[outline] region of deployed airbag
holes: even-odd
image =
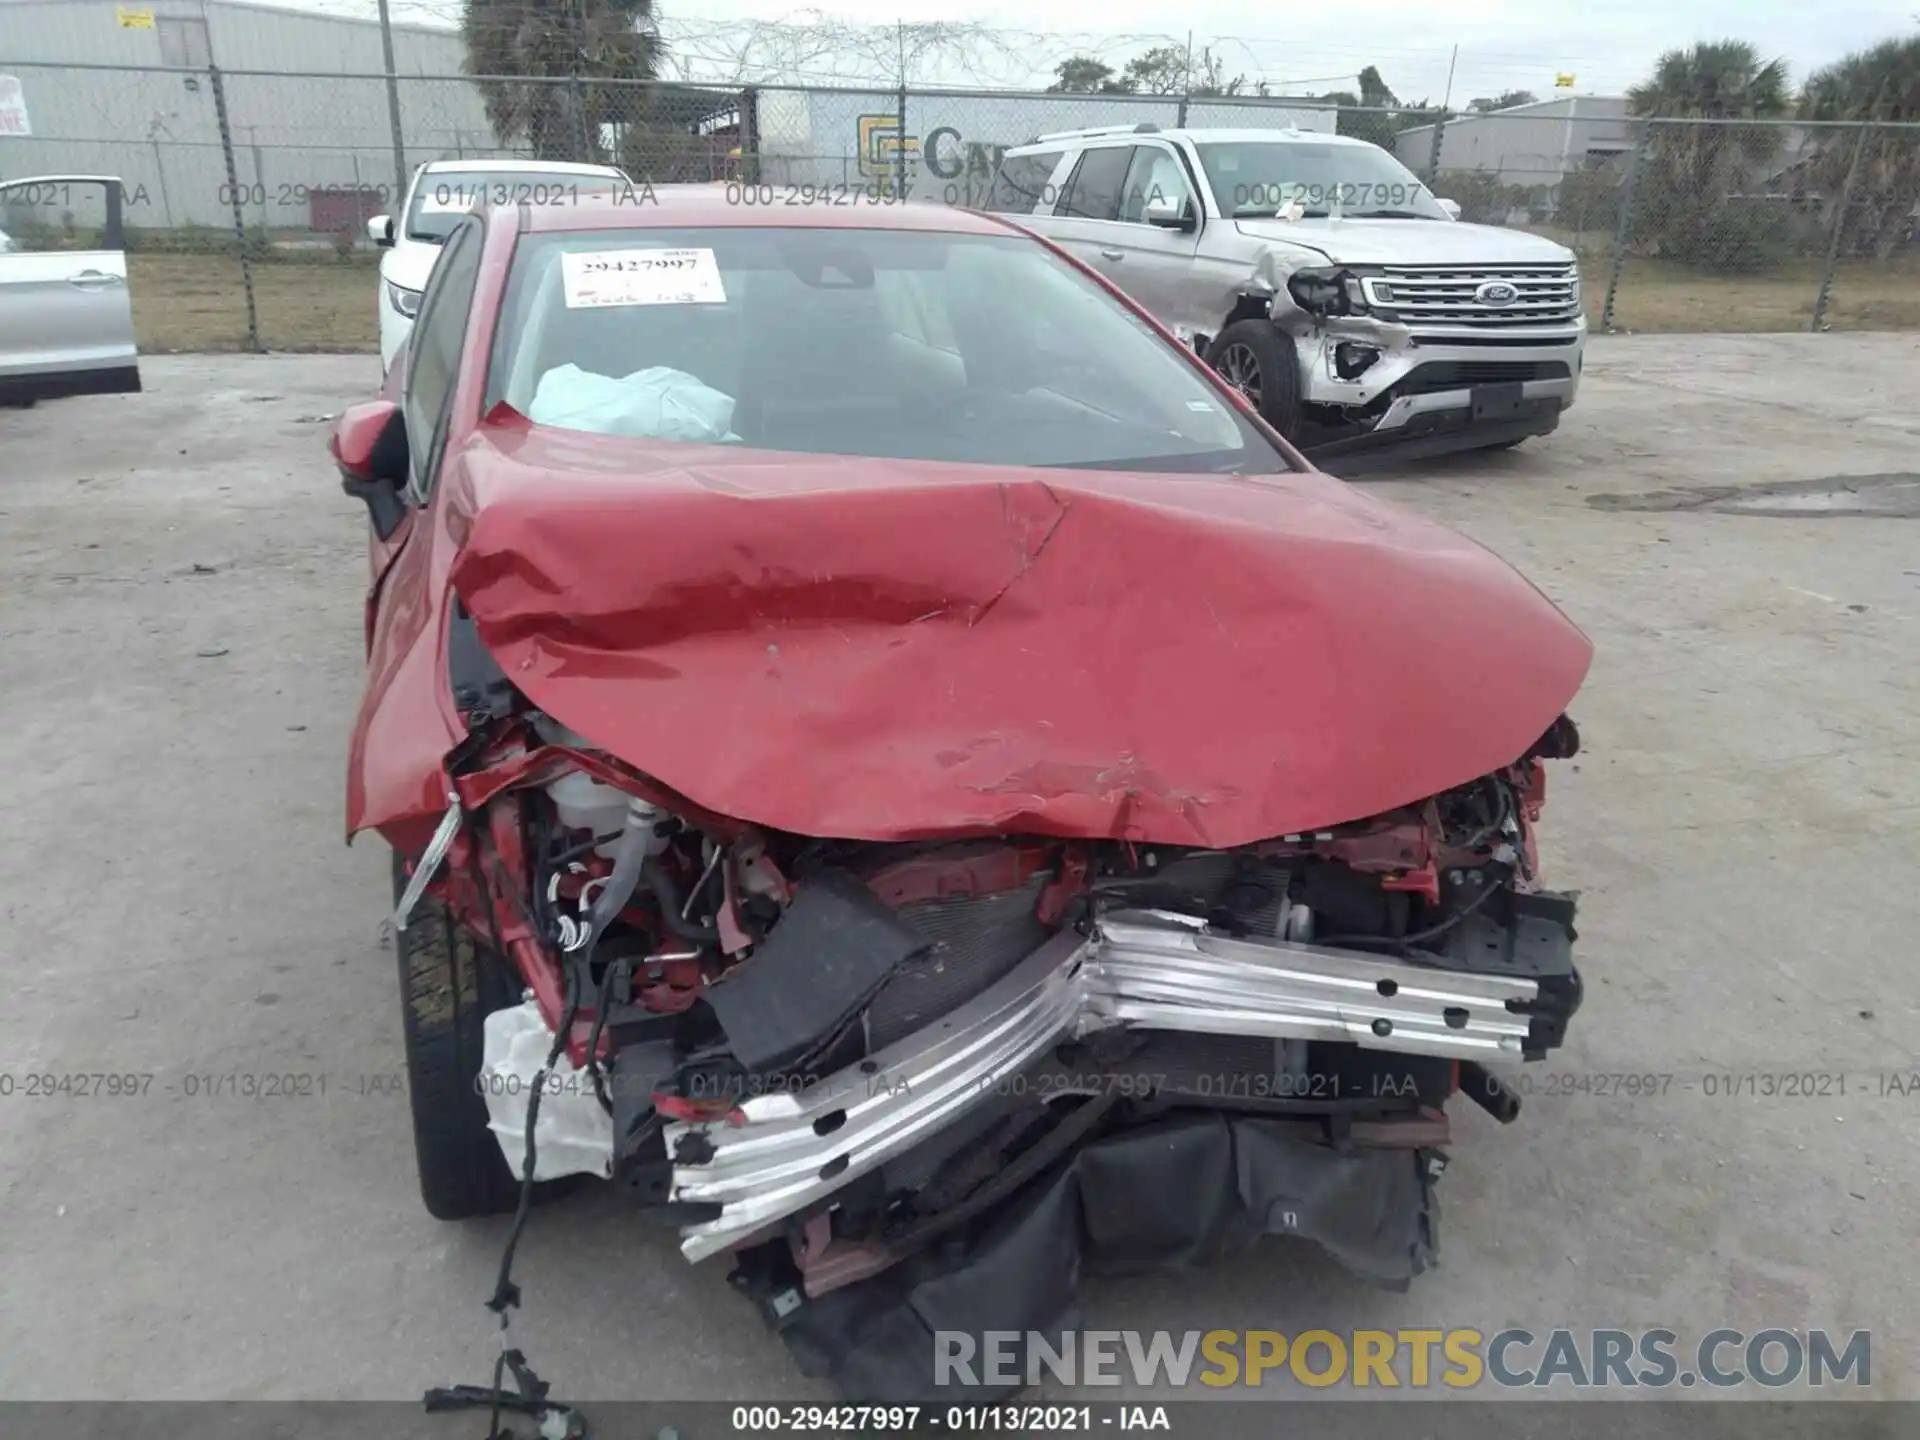
[[[615,378],[590,372],[570,363],[548,370],[541,378],[529,407],[529,418],[538,423],[595,433],[691,442],[739,441],[730,431],[735,400],[685,372],[660,365]]]

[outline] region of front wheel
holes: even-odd
[[[1206,359],[1220,377],[1242,393],[1270,425],[1289,441],[1298,437],[1301,425],[1301,387],[1296,348],[1291,338],[1265,319],[1245,319],[1228,326],[1211,344]]]
[[[425,1207],[436,1219],[455,1220],[514,1210],[520,1189],[488,1125],[488,1110],[477,1084],[483,1058],[485,1016],[519,1001],[507,961],[457,926],[445,905],[423,896],[405,930],[396,932],[406,1066],[420,1187]],[[407,883],[407,865],[395,852],[394,883],[396,898]]]

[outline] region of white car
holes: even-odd
[[[70,244],[56,231],[25,225],[17,237],[0,232],[0,404],[24,405],[59,396],[139,392],[141,386],[124,251],[122,181],[112,176],[55,174],[0,181],[0,209],[21,208],[51,216],[87,216],[88,240]],[[93,244],[92,217],[99,217],[98,242]]]
[[[622,170],[606,165],[513,159],[465,159],[431,162],[416,169],[397,223],[393,215],[375,215],[367,221],[368,236],[390,252],[381,259],[378,308],[380,353],[384,372],[410,331],[441,246],[465,212],[484,204],[570,205],[584,193],[630,183]]]

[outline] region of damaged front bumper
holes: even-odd
[[[992,986],[933,1024],[798,1093],[760,1094],[744,1101],[726,1121],[670,1124],[665,1131],[673,1200],[707,1217],[683,1229],[682,1252],[696,1261],[739,1244],[907,1151],[984,1103],[1056,1042],[1120,1028],[1349,1043],[1369,1049],[1469,1060],[1521,1059],[1557,1043],[1578,996],[1577,982],[1564,986],[1514,973],[1478,973],[1287,940],[1225,935],[1192,917],[1158,910],[1104,915],[1086,934],[1063,930]]]
[[[1402,430],[1415,416],[1441,410],[1470,410],[1474,390],[1491,385],[1519,385],[1526,400],[1553,399],[1564,409],[1577,397],[1586,330],[1585,320],[1550,328],[1502,331],[1493,344],[1492,337],[1468,331],[1411,330],[1406,326],[1360,317],[1325,320],[1318,329],[1294,337],[1302,356],[1303,401],[1372,415],[1374,431]]]
[[[1305,451],[1316,463],[1407,460],[1507,443],[1552,432],[1578,392],[1586,322],[1538,332],[1504,332],[1497,347],[1478,334],[1423,331],[1360,316],[1324,321],[1324,327],[1294,338],[1302,353],[1303,397],[1323,419]],[[1353,473],[1354,463],[1342,463],[1339,474]]]
[[[1465,296],[1480,274],[1367,275],[1341,268],[1334,272],[1304,271],[1271,292],[1270,319],[1293,339],[1307,424],[1300,438],[1304,451],[1317,462],[1358,457],[1403,460],[1503,444],[1552,432],[1577,397],[1588,325],[1578,310],[1578,287],[1571,274],[1515,274],[1510,282],[1496,275],[1488,284],[1560,287],[1544,299],[1520,301],[1539,315],[1490,308]],[[1404,293],[1411,284],[1435,293],[1394,295],[1412,310],[1381,304],[1387,284]]]

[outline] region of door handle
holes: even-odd
[[[1125,252],[1121,249],[1101,247],[1099,253],[1106,260],[1117,262],[1124,260]]]
[[[106,288],[123,283],[121,277],[92,269],[88,269],[68,277],[68,283],[78,288]]]

